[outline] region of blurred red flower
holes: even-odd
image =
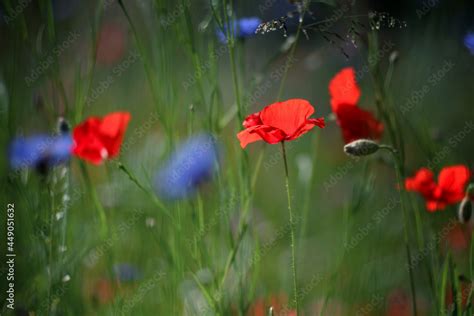
[[[438,183],[435,182],[433,172],[426,168],[421,168],[413,177],[405,179],[405,189],[408,191],[414,191],[419,193],[426,199],[426,208],[431,212],[444,209],[448,205],[460,202],[465,197],[465,188],[471,176],[471,173],[468,167],[461,165],[456,165],[454,166],[446,167],[441,170],[438,176]]]
[[[455,299],[453,296],[453,288],[451,284],[447,290],[445,299],[446,309],[451,311],[455,310],[455,303],[460,303],[463,310],[466,308],[469,302],[469,299],[471,299],[471,305],[472,303],[472,298],[470,295],[471,291],[473,290],[471,282],[463,277],[460,277],[458,281],[459,283],[459,294],[458,292]]]
[[[353,68],[345,68],[333,77],[329,85],[329,90],[331,98],[331,104],[332,110],[336,116],[338,124],[341,128],[344,140],[346,144],[358,139],[368,139],[379,140],[383,132],[384,128],[383,124],[376,119],[371,112],[365,111],[357,106],[360,96],[360,90],[355,79],[355,73]]]
[[[269,309],[272,308],[274,315],[285,316],[296,316],[296,311],[288,308],[288,301],[286,295],[280,294],[282,295],[273,295],[266,299],[260,298],[256,300],[250,307],[247,314],[249,316],[264,316],[268,315]]]
[[[323,129],[325,125],[324,118],[309,118],[314,112],[313,106],[307,101],[303,99],[291,99],[283,102],[278,102],[267,106],[261,111],[250,115],[244,120],[243,125],[246,129],[236,134],[239,140],[242,148],[244,148],[250,143],[261,140],[271,144],[275,144],[284,141],[290,141],[295,139],[312,129],[315,125]]]
[[[109,66],[115,64],[121,60],[125,54],[126,50],[126,33],[122,25],[118,23],[112,22],[108,22],[101,27],[98,37],[97,50],[97,63],[101,65]]]
[[[400,288],[396,288],[387,294],[386,299],[385,311],[384,316],[410,316],[414,315],[413,311],[412,300],[409,295],[406,291]],[[432,315],[432,311],[429,310],[429,305],[427,300],[422,296],[418,296],[416,300],[416,315],[423,316]],[[377,315],[375,314],[369,314],[372,315]]]
[[[103,160],[117,156],[120,151],[121,146],[127,126],[131,116],[126,112],[118,112],[109,114],[102,118],[96,117],[90,117],[74,128],[73,133],[74,145],[73,154],[81,158],[94,164],[100,164]]]
[[[113,286],[111,282],[110,282],[106,279],[101,279],[96,282],[96,283],[93,290],[93,297],[102,305],[104,305],[112,302],[114,298],[115,295]]]
[[[402,290],[393,290],[388,296],[387,299],[386,316],[412,316],[412,309],[411,305],[412,303],[407,294]]]
[[[472,233],[472,229],[465,225],[459,224],[454,226],[447,224],[444,229],[449,229],[443,239],[441,245],[443,250],[446,252],[451,251],[449,252],[460,253],[467,249],[468,249],[470,242]]]

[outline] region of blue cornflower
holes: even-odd
[[[474,54],[474,32],[471,32],[467,33],[464,39],[464,44],[468,49],[473,56]]]
[[[126,263],[120,263],[122,264],[117,264],[113,266],[113,269],[115,277],[122,282],[130,282],[139,280],[141,278],[141,274],[139,270],[134,266],[130,264]]]
[[[169,200],[185,198],[193,194],[201,183],[211,177],[218,163],[218,148],[215,138],[208,134],[200,134],[190,138],[180,146],[171,156],[163,168],[160,170],[155,178],[155,185],[158,195]]]
[[[261,18],[255,17],[249,17],[245,18],[242,18],[234,21],[233,25],[234,37],[242,39],[254,36],[255,32],[258,27],[262,22]],[[228,26],[224,26],[224,32],[220,29],[217,30],[217,37],[222,44],[227,42],[226,34]]]
[[[61,163],[66,162],[70,158],[73,145],[72,137],[68,134],[58,136],[38,135],[25,138],[21,137],[14,140],[11,142],[9,150],[9,159],[11,167],[15,169],[31,168],[32,167],[37,168],[52,167]]]

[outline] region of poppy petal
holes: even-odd
[[[294,134],[290,137],[286,139],[288,140],[293,140],[308,132],[316,126],[323,128],[325,127],[325,123],[324,118],[319,118],[315,119],[309,119],[307,120],[305,125],[304,125]]]
[[[263,125],[261,125],[252,130],[251,133],[257,134],[266,142],[270,144],[275,144],[284,141],[287,137],[285,133],[281,130],[277,128],[272,127]]]
[[[456,203],[462,200],[465,195],[465,187],[471,176],[470,170],[466,166],[460,165],[456,165],[449,167],[443,168],[440,172],[438,178],[438,186],[442,192],[442,198],[446,200],[447,203]]]
[[[260,115],[263,125],[271,126],[282,131],[287,135],[292,135],[301,128],[305,124],[307,119],[314,113],[314,108],[307,100],[301,99],[291,99],[286,101],[272,104],[266,107],[262,110]]]
[[[257,141],[262,140],[262,138],[259,134],[255,133],[251,133],[252,130],[255,129],[255,125],[254,127],[243,130],[237,134],[237,138],[239,139],[241,147],[244,148],[250,143],[256,142]]]
[[[73,153],[75,155],[94,164],[99,164],[102,160],[100,152],[103,146],[100,140],[97,136],[94,131],[98,130],[101,122],[100,118],[95,117],[91,117],[86,120],[74,128],[73,133],[74,144]]]
[[[335,112],[338,124],[342,130],[344,140],[346,144],[358,139],[368,139],[379,140],[383,133],[384,128],[383,124],[376,119],[371,112],[363,110],[358,107],[347,104],[340,104]]]
[[[434,212],[436,211],[445,209],[446,205],[446,204],[437,200],[430,200],[426,202],[426,207],[429,212]]]
[[[417,171],[414,177],[408,178],[405,181],[405,189],[408,191],[413,191],[421,193],[426,199],[431,196],[437,184],[434,181],[434,176],[432,171],[426,168],[422,168]]]
[[[246,117],[242,125],[246,128],[253,127],[253,126],[262,125],[262,123],[260,118],[260,114],[259,112],[248,115],[247,117]]]
[[[331,98],[331,105],[334,112],[340,104],[345,104],[355,106],[359,99],[361,93],[356,81],[355,76],[355,72],[353,68],[343,68],[339,73],[334,76],[329,85],[329,90]]]
[[[109,157],[112,158],[118,155],[124,137],[125,131],[130,120],[130,114],[126,112],[115,112],[117,113],[112,113],[104,117],[101,124],[99,132],[100,132],[103,143],[107,151]]]
[[[74,128],[73,133],[74,145],[73,154],[81,158],[94,164],[99,164],[105,159],[115,157],[119,152],[130,117],[130,114],[125,112],[117,112],[106,115],[103,119],[96,117],[90,117]]]
[[[426,207],[428,211],[432,212],[445,209],[447,205],[448,205],[460,202],[466,196],[465,188],[470,178],[471,174],[470,170],[466,166],[460,165],[445,167],[440,171],[437,184],[433,179],[433,173],[429,170],[425,168],[421,168],[412,178],[407,178],[405,181],[405,189],[409,191],[415,191],[420,193],[426,200]]]

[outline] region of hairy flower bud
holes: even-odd
[[[472,203],[469,197],[467,195],[461,202],[458,209],[458,218],[461,223],[466,223],[470,221],[472,217]]]
[[[377,152],[380,147],[377,143],[371,140],[365,139],[360,139],[345,145],[344,148],[344,152],[349,155],[356,156],[365,156],[370,155],[376,152]]]

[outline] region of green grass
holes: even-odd
[[[462,43],[464,26],[446,12],[451,5],[442,3],[420,20],[408,6],[399,18],[406,20],[408,27],[373,31],[362,29],[357,49],[346,44],[349,59],[317,32],[309,32],[307,40],[296,21],[288,32],[297,38],[286,50],[279,49],[287,39],[278,31],[244,40],[236,39],[228,29],[229,43],[218,43],[215,30],[242,16],[260,15],[258,4],[251,1],[119,1],[83,2],[71,18],[56,21],[50,1],[29,4],[10,24],[0,23],[0,143],[5,152],[14,136],[54,131],[57,118],[63,115],[73,126],[91,115],[102,115],[120,109],[133,114],[119,158],[96,167],[75,158],[44,177],[32,170],[13,171],[8,166],[7,154],[0,156],[1,203],[5,209],[8,203],[15,203],[15,306],[39,315],[244,315],[258,299],[281,295],[284,310],[294,309],[293,296],[297,295],[300,315],[340,315],[384,315],[389,307],[391,294],[400,289],[411,300],[416,297],[417,315],[447,315],[446,294],[463,295],[459,275],[473,279],[471,226],[461,225],[470,246],[459,251],[447,248],[442,228],[456,220],[456,204],[436,213],[426,213],[423,200],[415,194],[396,190],[419,167],[430,165],[436,173],[444,166],[454,164],[473,166],[474,139],[470,131],[460,134],[474,120],[472,78],[474,60]],[[376,113],[386,126],[382,142],[397,149],[395,157],[386,151],[356,160],[344,155],[340,129],[330,117],[328,82],[340,69],[348,65],[365,71],[359,81],[362,91],[360,106]],[[196,197],[176,202],[164,201],[153,192],[153,176],[180,142],[201,130],[214,134],[221,145],[223,159],[214,178],[201,186]],[[308,99],[316,108],[316,117],[325,116],[328,127],[315,130],[295,142],[287,142],[284,160],[279,147],[257,142],[242,151],[236,137],[244,117],[275,101],[298,97]],[[123,27],[126,45],[123,58],[110,67],[97,62],[97,40],[103,23],[115,21]],[[113,268],[117,263],[131,263],[141,272],[140,280],[125,283],[115,278]],[[25,77],[50,55],[54,61],[28,86]],[[406,112],[401,111],[412,95],[426,84],[430,90]],[[1,274],[2,313],[9,314],[5,299],[7,267],[3,261]],[[75,30],[81,35],[59,55],[52,52]],[[447,60],[455,65],[434,84],[430,79]],[[114,81],[88,106],[92,93],[110,75]],[[351,18],[341,18],[331,30],[342,34],[351,26]],[[118,74],[114,71],[132,51],[141,55]],[[324,13],[315,12],[317,20],[330,17],[334,7],[313,4]],[[292,242],[287,205],[287,192],[296,222]],[[358,1],[346,16],[365,15],[368,9]],[[370,61],[389,40],[395,45],[375,63]],[[472,305],[464,308],[458,302],[452,315],[471,315]],[[265,10],[263,19],[277,18],[273,7]],[[296,281],[292,269],[292,243],[296,254]],[[420,254],[420,259],[410,272],[405,266]],[[2,216],[0,235],[6,236],[6,216]],[[17,1],[3,1],[7,11],[15,7]],[[469,7],[468,3],[452,8],[459,13]],[[388,61],[393,50],[400,54],[395,62]],[[289,191],[285,189],[285,162],[287,166]],[[57,211],[66,215],[57,221]],[[2,237],[2,256],[6,246]],[[310,169],[302,161],[310,161]]]

